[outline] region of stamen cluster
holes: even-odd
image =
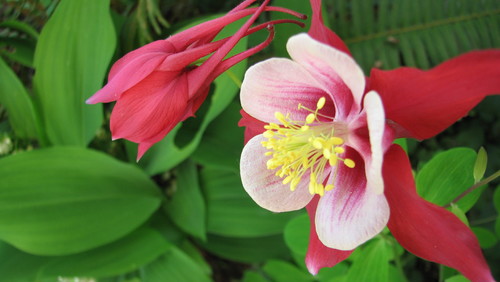
[[[325,191],[331,191],[334,187],[333,182],[324,186],[323,182],[327,175],[324,175],[327,165],[338,168],[337,164],[340,159],[349,169],[355,166],[354,160],[341,158],[340,155],[345,152],[343,137],[333,135],[335,134],[335,128],[332,118],[323,115],[317,112],[325,106],[326,99],[323,97],[318,100],[316,110],[309,109],[300,104],[298,106],[299,110],[303,109],[311,112],[304,121],[292,121],[288,113],[285,115],[280,112],[276,112],[274,117],[282,123],[282,126],[272,123],[265,126],[266,131],[262,134],[268,140],[262,142],[262,146],[270,150],[264,154],[271,157],[267,162],[267,168],[271,170],[277,169],[276,175],[283,179],[283,184],[290,184],[290,190],[294,191],[304,176],[309,174],[309,193],[323,196]],[[320,116],[332,120],[332,122],[323,122],[317,117]],[[338,171],[335,169],[334,174]]]

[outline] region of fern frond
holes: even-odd
[[[500,47],[500,0],[456,0],[452,1],[436,0],[326,0],[331,25],[338,35],[345,40],[356,59],[366,72],[373,67],[385,69],[390,69],[404,65],[426,69],[436,65],[445,60],[471,50]]]

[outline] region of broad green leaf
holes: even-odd
[[[349,269],[349,263],[348,265],[345,261],[339,263],[332,267],[327,267],[320,269],[316,277],[317,277],[319,281],[339,281],[343,278],[341,277],[346,277],[347,274]]]
[[[24,38],[20,37],[6,37],[0,36],[0,55],[7,57],[11,60],[31,68],[33,67],[33,61],[36,43],[33,39]]]
[[[23,138],[33,138],[37,137],[37,121],[35,112],[31,98],[19,79],[6,63],[0,57],[0,76],[2,80],[0,84],[0,103],[4,106],[8,113],[9,121],[17,136]]]
[[[269,260],[262,268],[265,273],[275,282],[279,282],[298,281],[296,282],[305,281],[314,281],[313,276],[308,273],[301,270],[295,266],[287,262],[279,260]]]
[[[493,232],[485,228],[479,227],[471,227],[472,230],[478,239],[480,244],[481,248],[485,249],[490,248],[494,246],[498,243],[498,240]]]
[[[420,195],[427,200],[435,204],[442,206],[446,205],[450,203],[474,184],[473,170],[476,157],[476,153],[470,148],[456,148],[436,154],[433,159],[426,163],[418,173],[416,179],[417,190]],[[477,189],[456,203],[464,212],[466,212],[472,207],[479,197],[482,189]]]
[[[113,276],[123,274],[135,270],[144,265],[154,260],[164,253],[170,250],[172,247],[159,232],[148,228],[140,228],[127,236],[119,240],[107,245],[85,252],[73,255],[60,257],[52,259],[43,269],[41,275],[45,277],[92,277],[97,278]]]
[[[193,162],[189,161],[186,161],[177,168],[177,175],[175,187],[175,191],[171,199],[165,205],[165,209],[171,219],[179,228],[185,232],[203,240],[206,238],[206,211],[205,204],[199,183],[197,168]]]
[[[294,213],[273,213],[258,206],[245,191],[242,186],[239,174],[230,171],[214,169],[207,167],[201,171],[201,178],[203,187],[207,202],[207,231],[212,234],[230,237],[257,237],[281,234],[288,220],[296,214]]]
[[[5,243],[0,241],[0,270],[2,281],[16,282],[37,281],[36,278],[40,269],[47,262],[45,257],[31,255],[23,252]]]
[[[208,125],[229,105],[236,95],[239,90],[239,85],[234,81],[241,82],[247,65],[246,59],[231,68],[216,79],[215,78],[213,93],[206,99],[204,103],[198,111],[195,118],[191,118],[180,124],[173,130],[161,141],[152,147],[145,155],[140,163],[149,174],[153,175],[171,169],[191,155],[197,148]],[[242,20],[235,23],[231,24],[224,29],[214,40],[216,40],[233,35],[241,26]],[[247,38],[245,37],[237,44],[229,54],[229,56],[245,51],[247,48]],[[214,16],[202,18],[194,24],[214,18]]]
[[[461,275],[456,275],[454,276],[449,278],[444,281],[446,282],[470,282],[470,280]]]
[[[305,213],[294,218],[288,222],[285,228],[284,232],[284,236],[285,242],[292,252],[299,254],[305,257],[307,250],[309,242],[310,223],[309,216]]]
[[[408,153],[408,149],[407,140],[406,138],[399,138],[394,141],[394,143],[400,145],[405,151],[406,152]]]
[[[146,282],[169,281],[197,281],[195,282],[212,281],[199,265],[187,255],[176,247],[172,246],[168,251],[153,262],[143,268],[141,272],[142,280],[140,281]]]
[[[189,256],[192,260],[196,262],[198,266],[202,269],[204,273],[210,276],[212,275],[212,269],[209,263],[201,252],[201,251],[197,246],[192,243],[190,239],[186,239],[179,245],[178,246],[182,252],[183,252]]]
[[[27,23],[22,21],[14,20],[7,20],[0,23],[0,28],[7,28],[19,31],[30,36],[31,38],[36,39],[40,36],[39,35],[35,28],[34,28]]]
[[[201,141],[197,149],[191,157],[197,162],[205,166],[230,170],[239,173],[239,161],[244,142],[244,128],[238,126],[238,122],[241,118],[240,110],[242,106],[234,100],[223,113],[212,122],[205,132]]]
[[[34,79],[34,86],[38,97],[45,127],[50,142],[55,145],[71,145],[86,146],[94,136],[102,122],[102,105],[86,105],[84,101],[97,91],[102,85],[108,65],[115,49],[116,37],[109,11],[110,0],[62,0],[53,14],[42,30],[37,44],[34,63],[36,71]]]
[[[223,258],[245,263],[255,263],[264,261],[272,258],[283,259],[289,258],[289,253],[287,248],[283,241],[281,234],[277,235],[262,237],[244,238],[230,237],[226,237],[208,234],[206,242],[199,243],[205,250]]]
[[[262,276],[262,275],[255,271],[248,270],[244,272],[243,277],[241,281],[244,282],[266,282],[270,281]]]
[[[488,158],[486,150],[482,147],[481,147],[478,152],[477,157],[475,162],[473,174],[475,183],[479,182],[483,177],[486,171]]]
[[[146,220],[160,206],[161,196],[158,188],[142,171],[131,165],[120,162],[101,153],[81,148],[71,147],[54,147],[52,148],[25,152],[0,159],[0,233],[0,238],[22,250],[32,254],[49,255],[65,255],[85,251],[111,242],[129,233]]]
[[[389,264],[389,253],[391,249],[383,239],[375,239],[362,250],[362,254],[355,259],[347,275],[346,281],[379,281],[384,282],[388,280]]]

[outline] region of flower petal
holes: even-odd
[[[391,209],[391,215],[388,226],[394,236],[402,246],[410,252],[422,258],[452,267],[459,271],[466,277],[474,281],[494,281],[487,264],[482,254],[477,240],[471,230],[449,211],[426,201],[417,194],[409,161],[404,151],[397,145],[393,145],[386,154],[383,170],[386,188],[385,193]]]
[[[288,59],[272,58],[254,65],[247,70],[242,84],[240,96],[242,107],[248,114],[258,119],[267,123],[272,122],[276,123],[280,122],[274,116],[275,112],[289,113],[293,120],[304,120],[309,113],[308,111],[297,109],[298,103],[315,110],[318,99],[322,97],[329,96],[304,68],[298,64]],[[328,102],[324,109],[333,109],[331,100],[327,99]],[[325,114],[334,114],[331,112],[325,112]]]
[[[282,212],[296,210],[303,208],[313,197],[309,192],[307,187],[308,181],[301,181],[294,192],[290,191],[289,185],[282,184],[282,179],[276,176],[274,170],[267,169],[266,162],[270,157],[264,155],[267,150],[260,143],[266,139],[261,135],[257,135],[246,144],[243,150],[240,162],[240,170],[243,186],[247,192],[258,205],[273,212]]]
[[[423,71],[412,68],[400,68],[390,71],[372,70],[370,79],[369,88],[377,91],[383,100],[386,111],[386,117],[403,127],[408,136],[399,137],[413,137],[419,139],[429,138],[444,130],[460,118],[464,116],[487,95],[500,93],[500,50],[486,50],[484,51],[474,51],[454,58],[428,71]]]
[[[303,33],[291,37],[287,43],[287,49],[292,59],[307,69],[322,86],[327,88],[332,95],[337,108],[337,113],[341,116],[346,116],[351,112],[359,113],[362,98],[364,93],[365,85],[365,78],[362,70],[357,64],[349,55],[312,38],[307,34]]]
[[[340,37],[324,25],[322,15],[322,11],[321,0],[311,0],[312,14],[310,30],[309,29],[308,33],[311,37],[319,41],[329,45],[341,51],[350,55],[349,50],[345,44],[340,38]]]
[[[315,217],[319,196],[315,196],[311,201],[306,207],[308,212],[311,224],[310,231],[309,243],[307,252],[305,260],[307,268],[311,274],[316,275],[322,267],[333,267],[338,263],[346,259],[353,251],[343,251],[330,248],[327,247],[320,241],[316,232]]]
[[[111,116],[111,122],[110,126],[114,139],[124,138],[137,143],[154,143],[160,141],[177,123],[186,118],[186,112],[189,108],[187,102],[187,81],[184,75],[180,76],[176,73],[158,72],[154,72],[135,86],[124,93],[121,98],[116,103]]]
[[[370,91],[364,98],[364,106],[367,116],[371,154],[370,155],[370,159],[366,164],[366,174],[368,185],[367,185],[374,193],[379,194],[383,193],[384,185],[382,175],[382,167],[384,150],[383,145],[385,122],[384,108],[383,107],[382,102],[378,94],[374,91]]]
[[[87,100],[87,104],[104,103],[114,101],[120,98],[123,93],[138,83],[152,73],[162,62],[169,55],[169,51],[171,51],[171,46],[166,40],[157,40],[129,53],[115,63],[111,69],[108,78],[108,83],[100,90]]]
[[[389,218],[389,207],[383,194],[377,194],[373,192],[373,188],[367,186],[363,161],[360,155],[356,153],[353,149],[349,149],[346,153],[347,157],[355,161],[357,167],[351,168],[338,164],[338,175],[332,174],[329,183],[332,183],[332,179],[336,177],[335,182],[335,188],[327,193],[320,199],[316,213],[316,229],[319,238],[324,245],[330,248],[341,250],[352,250],[377,234],[384,228]]]
[[[267,124],[263,122],[254,118],[248,114],[243,110],[240,111],[242,117],[237,125],[241,127],[245,127],[244,145],[245,144],[251,139],[257,135],[261,134],[265,131],[264,126]]]

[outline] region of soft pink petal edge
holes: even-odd
[[[310,58],[314,58],[320,62],[324,62],[328,64],[333,71],[341,78],[347,87],[351,90],[355,103],[359,106],[362,100],[365,88],[365,77],[363,72],[356,62],[349,55],[330,46],[314,39],[306,33],[301,33],[290,38],[287,43],[287,50],[293,60],[306,67],[310,64]]]
[[[258,205],[268,210],[275,212],[283,212],[297,210],[303,208],[313,197],[307,189],[308,181],[302,181],[292,193],[288,185],[282,184],[282,179],[274,175],[276,171],[267,169],[266,162],[270,157],[265,155],[266,149],[260,143],[266,139],[261,135],[257,135],[248,142],[243,149],[240,161],[240,171],[242,183],[245,190]]]

